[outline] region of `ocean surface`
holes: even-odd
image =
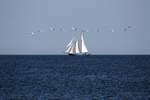
[[[61,55],[31,55],[25,56],[17,55],[19,56],[11,55],[12,56],[6,55],[1,55],[0,58],[0,100],[150,100],[150,56],[143,55],[139,56],[107,55],[96,55],[84,57],[80,57]]]

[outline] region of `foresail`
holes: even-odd
[[[80,53],[78,40],[76,42],[75,49],[75,53]]]
[[[66,47],[72,46],[71,45],[73,42],[73,38],[68,44]]]
[[[83,33],[81,36],[81,42],[82,40],[81,47],[81,52],[83,53],[87,53],[88,51],[85,44],[83,36]]]
[[[74,45],[72,45],[71,48],[70,52],[68,53],[73,54],[74,50]]]
[[[71,51],[72,44],[67,48],[68,49],[64,52],[69,53],[70,49]]]

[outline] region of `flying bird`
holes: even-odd
[[[132,26],[128,26],[128,28],[132,28]]]
[[[34,34],[35,36],[35,32],[31,32],[32,37]]]
[[[50,31],[55,31],[55,28],[53,27],[49,27],[50,29]]]
[[[110,30],[113,32],[114,32],[114,29]]]
[[[45,32],[42,30],[37,30],[38,33]]]
[[[100,30],[101,29],[97,28],[97,32],[100,32]]]
[[[77,31],[78,29],[74,27],[72,27],[73,32],[74,31]]]
[[[63,31],[64,31],[64,28],[62,27],[58,30]]]
[[[126,28],[122,28],[123,33],[124,32],[127,32],[129,30]]]
[[[34,35],[34,32],[30,33],[33,35]]]

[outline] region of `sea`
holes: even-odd
[[[1,55],[0,58],[0,100],[150,100],[150,55],[103,55],[79,56],[55,55]]]

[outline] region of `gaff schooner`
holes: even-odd
[[[66,47],[66,51],[65,51],[68,55],[73,56],[87,56],[88,54],[88,50],[86,46],[84,41],[83,34],[81,34],[81,46],[79,49],[79,40],[74,40],[72,39]]]

